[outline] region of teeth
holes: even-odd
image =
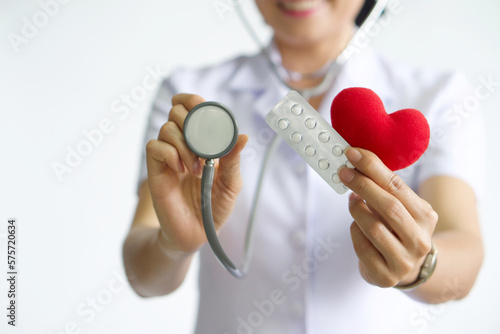
[[[313,9],[317,7],[321,4],[321,0],[307,0],[305,1],[283,2],[283,7],[288,10],[297,11],[305,11]]]

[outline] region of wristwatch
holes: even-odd
[[[430,251],[427,255],[421,268],[417,279],[416,281],[407,285],[401,286],[397,285],[393,287],[400,290],[412,290],[416,288],[427,281],[433,273],[436,267],[438,250],[435,248],[433,243],[431,243],[432,246]]]

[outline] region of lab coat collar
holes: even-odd
[[[266,52],[274,64],[281,64],[281,57],[277,48],[273,40],[272,39],[269,45],[255,57],[243,57],[239,67],[229,82],[229,88],[235,91],[259,91],[271,89],[272,90],[276,85],[283,86],[283,85],[274,72],[274,70],[266,57]]]
[[[228,83],[228,88],[236,93],[252,93],[254,96],[254,108],[257,114],[264,118],[265,116],[279,100],[275,98],[286,95],[289,90],[277,77],[263,52],[262,52],[254,57],[248,57],[242,58],[238,68]],[[270,46],[265,51],[270,52]]]

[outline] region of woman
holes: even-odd
[[[182,283],[194,254],[201,249],[200,298],[197,333],[386,333],[400,330],[397,312],[412,303],[405,295],[427,303],[438,303],[465,297],[473,285],[484,257],[475,202],[481,179],[474,167],[481,164],[481,154],[471,163],[460,158],[462,150],[477,150],[477,142],[471,143],[467,138],[481,137],[480,119],[474,116],[457,123],[451,121],[447,110],[466,96],[468,87],[460,76],[417,70],[388,62],[367,49],[352,58],[342,67],[330,89],[322,95],[311,97],[310,103],[327,119],[332,98],[344,88],[355,86],[369,87],[380,95],[388,111],[411,107],[421,110],[430,122],[432,136],[429,150],[415,165],[394,174],[371,152],[358,148],[348,149],[345,154],[357,170],[342,169],[339,174],[343,183],[354,192],[348,197],[338,195],[285,144],[279,147],[268,167],[257,214],[256,243],[250,272],[244,280],[236,280],[225,272],[207,246],[199,208],[201,161],[185,144],[182,134],[183,122],[189,110],[206,99],[224,102],[235,112],[242,132],[233,151],[219,160],[213,191],[213,214],[221,241],[234,259],[238,258],[259,167],[269,140],[269,130],[263,117],[288,91],[272,72],[263,54],[239,58],[217,66],[197,71],[178,70],[163,82],[154,104],[147,135],[146,157],[147,167],[143,166],[137,211],[123,250],[125,266],[132,286],[139,295],[146,297],[170,294]],[[361,0],[256,0],[259,10],[275,34],[268,51],[275,63],[295,75],[284,78],[293,87],[299,89],[317,85],[322,79],[324,65],[337,58],[352,36],[356,19],[365,1]],[[439,250],[438,263],[434,272],[422,285],[420,277],[424,260]],[[415,287],[408,290],[378,288],[410,286]]]

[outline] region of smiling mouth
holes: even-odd
[[[314,11],[320,8],[326,2],[323,0],[301,0],[297,1],[280,1],[278,4],[279,7],[285,11],[290,12],[301,13],[305,13]]]

